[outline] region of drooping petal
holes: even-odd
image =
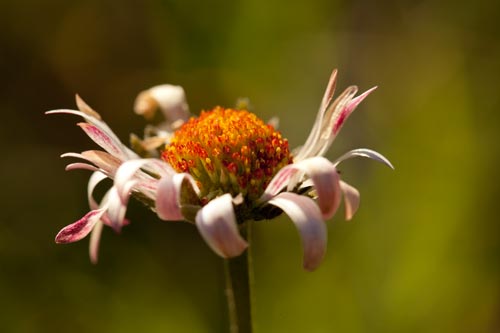
[[[181,195],[183,186],[191,186],[196,193],[199,193],[199,189],[191,175],[184,173],[176,174],[170,176],[165,176],[159,181],[156,198],[156,210],[158,215],[162,220],[171,221],[177,221],[184,220],[181,210]]]
[[[261,203],[267,201],[276,195],[287,185],[289,190],[295,187],[295,179],[294,175],[299,172],[304,172],[311,180],[316,190],[318,198],[318,205],[322,213],[323,219],[329,219],[334,215],[340,204],[341,194],[339,182],[340,180],[335,166],[325,158],[321,157],[313,157],[301,161],[297,163],[291,164],[280,170],[273,178],[260,199]]]
[[[364,157],[372,159],[384,164],[392,169],[394,169],[394,168],[390,161],[385,157],[381,154],[377,152],[370,149],[362,148],[358,148],[360,149],[355,149],[348,152],[343,155],[335,160],[333,163],[336,166],[343,161],[349,159],[353,157]]]
[[[358,190],[352,186],[343,181],[340,181],[340,187],[343,193],[345,212],[345,218],[347,221],[351,220],[354,215],[357,211],[359,207],[360,199],[360,194]]]
[[[200,233],[211,249],[220,256],[226,258],[234,257],[239,255],[247,248],[248,244],[239,234],[232,202],[232,198],[230,194],[225,194],[212,200],[197,213],[196,218],[196,224]]]
[[[103,227],[103,222],[99,221],[98,221],[93,228],[90,236],[89,249],[89,255],[91,263],[96,264],[97,264],[98,260],[98,257],[100,241]]]
[[[322,215],[318,207],[312,199],[294,193],[284,192],[271,199],[268,204],[276,206],[283,210],[293,221],[300,235],[302,241],[304,253],[303,265],[306,270],[311,271],[315,270],[323,260],[326,251],[327,237],[326,225],[322,219]]]
[[[56,235],[55,242],[63,244],[75,242],[83,238],[88,235],[94,226],[99,220],[104,213],[106,209],[102,207],[101,209],[93,210],[88,213],[78,221],[65,227]]]

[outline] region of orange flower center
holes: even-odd
[[[269,182],[279,169],[292,162],[287,140],[270,125],[266,124],[255,115],[247,111],[217,107],[210,111],[203,111],[199,117],[189,119],[179,130],[175,132],[171,140],[162,153],[162,158],[172,166],[177,172],[186,172],[192,175],[200,187],[202,200],[206,202],[223,193],[229,193],[235,196],[241,193],[245,199],[254,202],[263,192]]]

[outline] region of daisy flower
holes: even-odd
[[[151,120],[160,109],[165,117],[164,122],[156,126],[148,125],[143,140],[133,134],[131,138],[132,149],[124,145],[96,112],[77,96],[76,101],[79,110],[54,110],[46,113],[67,113],[79,116],[86,121],[77,124],[102,150],[90,150],[79,153],[66,153],[61,156],[79,158],[80,162],[68,164],[66,170],[85,169],[93,171],[87,188],[90,211],[79,220],[63,228],[56,236],[56,243],[71,243],[90,235],[90,256],[92,263],[97,261],[99,241],[103,226],[108,225],[117,231],[130,222],[125,218],[127,205],[131,196],[141,201],[164,221],[184,221],[195,224],[204,240],[215,253],[224,258],[238,257],[248,246],[246,239],[240,233],[241,228],[252,221],[274,218],[285,213],[295,225],[301,237],[304,252],[303,267],[310,271],[318,267],[325,255],[327,240],[326,221],[336,213],[343,198],[346,221],[351,219],[359,207],[359,191],[340,179],[337,167],[342,161],[356,156],[372,158],[392,168],[391,164],[383,155],[365,148],[351,150],[332,162],[324,157],[349,115],[376,87],[356,96],[357,87],[351,85],[337,98],[333,98],[337,74],[335,69],[331,76],[310,135],[302,146],[291,150],[287,140],[271,124],[267,124],[252,113],[245,110],[216,107],[195,117],[190,115],[182,87],[169,85],[156,86],[140,93],[136,100],[135,112]],[[106,178],[113,179],[113,185],[99,202],[94,198],[94,187]]]

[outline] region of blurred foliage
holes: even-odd
[[[185,86],[192,112],[218,105],[232,106],[239,97],[249,97],[256,113],[266,120],[277,114],[281,120],[280,129],[295,147],[307,138],[331,68],[340,68],[340,89],[356,82],[362,90],[378,84],[379,88],[353,115],[327,156],[332,158],[354,147],[369,147],[384,153],[396,166],[395,172],[367,160],[351,160],[342,165],[343,177],[362,191],[362,207],[352,223],[345,223],[340,214],[329,222],[329,249],[324,263],[316,273],[302,271],[300,242],[292,224],[286,218],[255,224],[256,295],[258,332],[500,332],[500,229],[495,208],[500,195],[496,166],[499,162],[499,97],[497,80],[500,75],[499,2],[369,1],[272,1],[254,0],[214,1],[172,0],[122,1],[9,0],[0,2],[1,143],[4,152],[1,165],[0,282],[0,332],[225,332],[227,317],[223,290],[222,261],[209,250],[193,226],[181,223],[164,223],[134,202],[128,214],[133,223],[118,236],[108,229],[104,234],[99,265],[92,266],[87,259],[87,240],[61,247],[52,243],[57,230],[86,213],[86,172],[65,173],[60,153],[86,150],[93,146],[74,124],[79,120],[68,116],[44,117],[44,110],[74,107],[73,95],[77,92],[98,111],[124,141],[131,131],[140,134],[145,122],[130,111],[136,93],[157,83],[169,82]]]

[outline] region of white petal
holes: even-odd
[[[349,159],[353,157],[366,157],[375,160],[384,164],[392,169],[394,169],[394,168],[390,161],[381,154],[377,152],[370,149],[360,148],[359,149],[355,149],[348,152],[343,155],[334,161],[333,164],[336,166],[343,161]]]
[[[191,186],[198,195],[199,189],[191,175],[185,173],[181,173],[170,176],[165,176],[159,181],[156,199],[156,210],[158,215],[162,220],[173,221],[177,221],[184,220],[181,210],[180,203],[180,198],[182,190],[182,186]]]
[[[345,220],[351,220],[354,215],[357,211],[359,207],[360,199],[360,194],[358,190],[350,185],[340,180],[340,187],[343,193],[344,200],[345,214]]]
[[[269,203],[282,209],[293,221],[300,235],[302,241],[304,254],[303,265],[305,270],[312,271],[317,268],[322,261],[326,252],[327,236],[326,226],[322,218],[322,215],[318,207],[313,200],[307,197],[292,193],[285,192],[278,195],[270,200]]]
[[[334,165],[324,157],[312,157],[287,166],[280,170],[273,178],[259,201],[265,202],[280,192],[287,185],[290,191],[296,186],[294,175],[300,171],[309,176],[316,190],[318,198],[318,203],[324,219],[329,219],[334,215],[339,206],[341,197],[340,187],[339,183],[340,179]]]
[[[239,233],[232,202],[232,198],[230,194],[225,194],[212,200],[197,213],[196,218],[196,224],[200,233],[212,250],[222,257],[227,258],[238,256],[249,246]]]
[[[104,213],[106,209],[102,208],[103,209],[93,210],[88,213],[82,218],[76,222],[65,227],[57,234],[55,239],[56,243],[70,243],[75,242],[83,238],[88,235],[94,226],[99,220]]]

